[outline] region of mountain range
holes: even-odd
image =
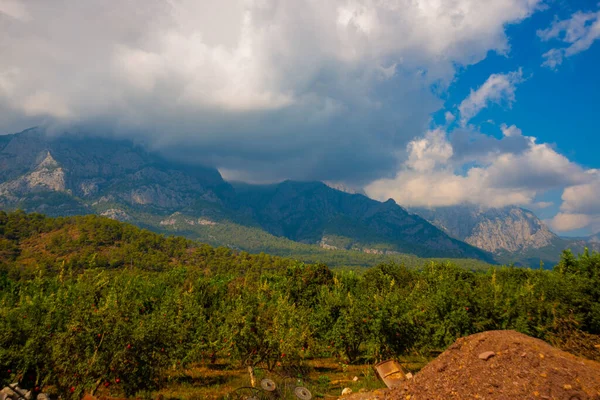
[[[597,235],[586,238],[562,238],[553,233],[533,212],[519,207],[513,206],[498,208],[487,208],[471,205],[461,205],[431,209],[423,208],[411,208],[410,210],[426,219],[453,237],[494,254],[497,261],[504,263],[535,265],[541,262],[552,265],[558,261],[562,250],[569,248],[576,252],[582,252],[585,247],[598,251],[600,247],[600,242]]]
[[[319,182],[300,182],[290,181],[269,185],[254,185],[225,182],[216,169],[200,165],[188,165],[174,162],[129,141],[78,134],[47,135],[44,129],[34,128],[16,134],[0,136],[0,208],[41,212],[52,216],[95,213],[162,232],[174,232],[211,243],[252,251],[267,251],[296,244],[317,245],[326,250],[352,250],[375,254],[412,254],[423,257],[472,258],[490,262],[512,262],[530,264],[536,261],[555,262],[564,248],[600,247],[599,237],[569,240],[556,236],[530,211],[514,207],[486,210],[475,207],[462,206],[439,209],[405,209],[391,200],[380,202],[371,199],[360,193],[348,193]]]

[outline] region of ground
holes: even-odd
[[[443,353],[425,367],[411,380],[392,390],[378,391],[348,396],[344,396],[344,400],[385,399],[393,400],[480,399],[600,400],[600,363],[573,355],[555,348],[540,340],[512,331],[489,331],[459,339]],[[494,352],[493,356],[486,360],[482,359],[485,352]]]

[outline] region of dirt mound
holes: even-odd
[[[600,363],[578,357],[555,348],[544,342],[514,331],[489,331],[459,339],[437,358],[425,367],[410,381],[384,395],[388,399],[498,399],[531,399],[600,400]]]

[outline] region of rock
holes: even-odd
[[[482,208],[478,206],[454,206],[450,207],[441,207],[434,210],[417,208],[411,210],[451,235],[472,245],[493,253],[502,251],[517,252],[532,249],[539,249],[550,245],[559,238],[534,214],[530,211],[512,206],[501,208]]]
[[[409,372],[410,373],[408,373],[404,376],[406,376],[406,379],[411,379],[413,378],[413,374]]]
[[[128,221],[132,218],[124,211],[120,209],[111,208],[101,213],[100,215],[104,216],[111,219],[123,222]]]
[[[353,392],[351,388],[346,387],[346,388],[343,389],[341,395],[342,393],[342,396],[353,394],[351,393]]]
[[[360,379],[356,376],[354,376],[353,381],[356,382]]]
[[[495,356],[496,354],[495,352],[491,351],[486,351],[488,352],[484,352],[480,354],[479,354],[478,358],[482,360],[486,361],[491,358]]]

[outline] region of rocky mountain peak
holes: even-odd
[[[511,252],[520,252],[532,249],[539,249],[550,245],[559,238],[531,211],[518,207],[512,206],[500,208],[484,208],[477,206],[462,205],[450,207],[443,207],[435,209],[413,209],[414,212],[441,228],[452,236],[482,249],[495,253],[506,251]]]
[[[41,188],[53,191],[66,191],[65,175],[65,171],[53,157],[48,150],[45,157],[39,165],[29,174],[23,177],[25,180],[29,189]]]
[[[466,242],[491,252],[506,251],[513,252],[517,252],[529,249],[537,249],[549,246],[556,237],[541,220],[530,211],[515,207],[492,213],[483,213],[480,217],[480,221],[475,228],[470,236],[464,239]]]
[[[30,170],[15,179],[9,180],[0,184],[0,196],[5,196],[15,200],[18,196],[32,192],[48,191],[63,192],[67,192],[66,181],[66,175],[64,170],[58,162],[54,159],[49,150],[46,150],[38,154],[38,158],[42,160]]]
[[[60,168],[60,166],[58,162],[54,159],[49,150],[46,153],[45,158],[40,162],[36,168],[36,170],[47,169]]]

